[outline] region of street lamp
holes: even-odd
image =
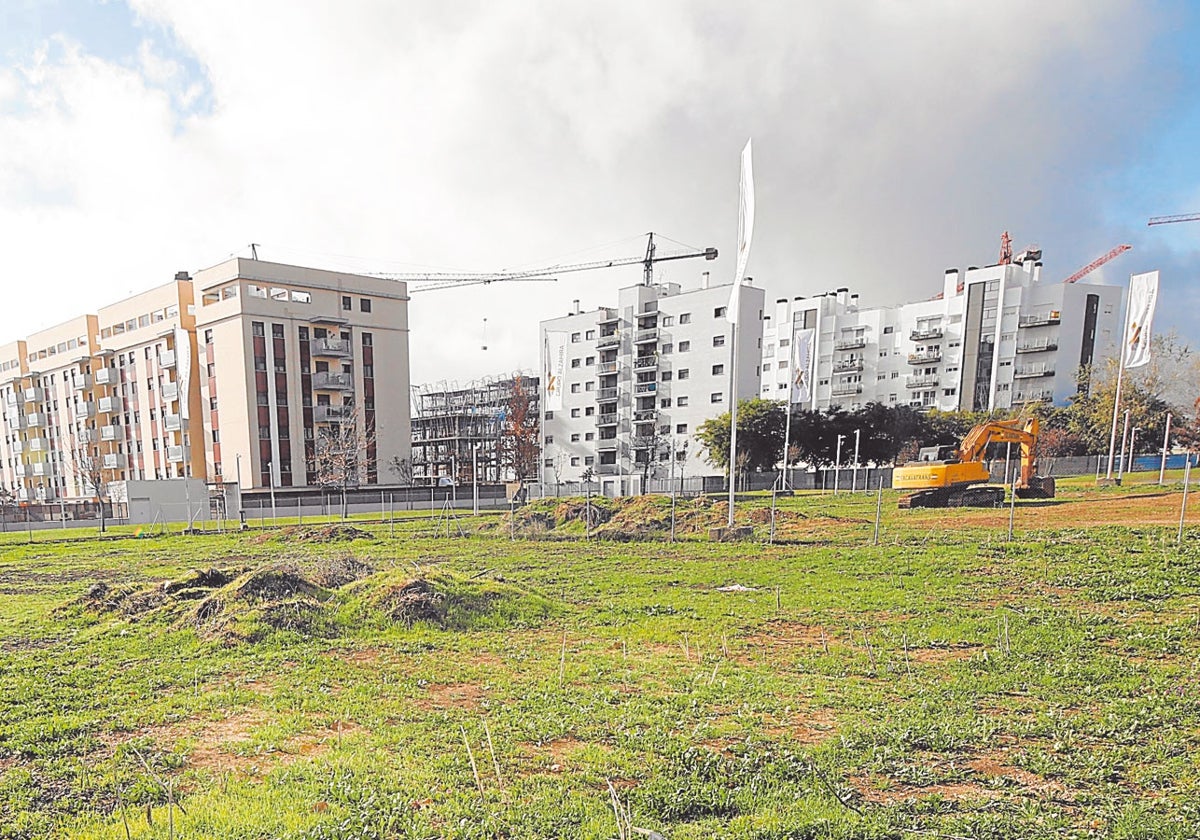
[[[854,433],[855,438],[854,457],[852,480],[852,493],[857,492],[857,474],[859,466],[860,429],[856,429]]]
[[[837,438],[835,460],[835,481],[834,492],[836,495],[839,491],[840,481],[840,455],[843,441],[847,436],[843,434],[838,434]]]
[[[1131,473],[1132,471],[1136,449],[1136,437],[1140,427],[1135,426],[1132,430],[1130,441],[1130,448],[1128,464],[1126,471]]]

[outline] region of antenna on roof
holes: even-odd
[[[250,243],[249,247],[250,247],[252,255],[252,260],[258,261],[257,249],[258,245],[255,243]]]

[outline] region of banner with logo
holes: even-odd
[[[544,335],[543,356],[544,411],[561,411],[563,407],[563,389],[565,385],[565,376],[568,333],[556,331],[546,331]]]
[[[811,400],[812,392],[811,383],[813,352],[813,346],[815,334],[814,329],[802,329],[794,333],[792,342],[790,367],[791,385],[791,401],[795,403],[808,404]]]
[[[178,388],[179,412],[183,421],[189,420],[189,403],[191,368],[191,337],[187,331],[181,328],[176,328],[174,338],[176,361],[176,381]]]
[[[1126,368],[1134,368],[1145,365],[1150,361],[1152,326],[1157,300],[1159,281],[1159,271],[1155,271],[1131,276],[1129,298],[1129,312],[1126,322],[1126,330],[1123,346]]]
[[[739,311],[741,286],[745,275],[753,233],[755,209],[751,141],[748,139],[741,156],[741,170],[740,183],[738,248],[735,278],[726,311],[726,318],[729,323],[736,325]]]

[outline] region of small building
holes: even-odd
[[[124,520],[133,525],[152,525],[162,523],[188,523],[193,525],[210,521],[212,517],[209,487],[204,480],[195,478],[178,478],[157,480],[129,480],[112,482],[107,488],[113,511],[113,518]]]

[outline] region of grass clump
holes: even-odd
[[[357,596],[363,606],[382,615],[387,621],[411,627],[416,624],[427,624],[441,629],[463,631],[538,627],[556,612],[556,604],[546,597],[502,580],[466,576],[444,571],[426,571],[414,577],[398,572],[383,573],[361,582]]]

